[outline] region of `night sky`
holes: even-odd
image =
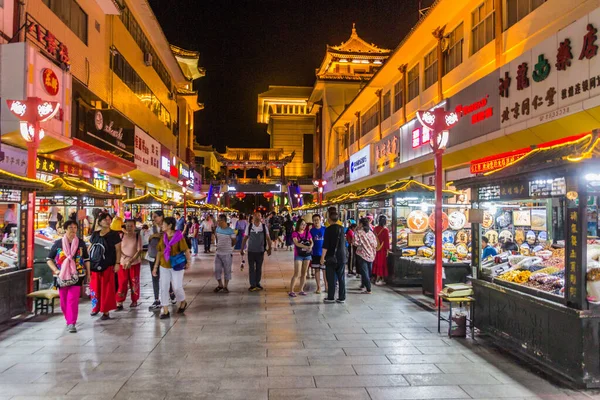
[[[196,113],[195,127],[197,140],[200,144],[213,145],[221,152],[226,147],[269,147],[269,140],[265,125],[257,123],[257,95],[267,90],[269,85],[314,86],[315,72],[324,57],[327,44],[338,45],[350,36],[352,23],[356,22],[358,34],[366,41],[385,48],[394,49],[418,20],[419,0],[299,0],[295,1],[277,0],[149,0],[168,40],[175,45],[200,52],[200,65],[206,68],[206,77],[196,80],[195,89],[199,90],[199,101],[205,103],[205,109]],[[428,5],[434,0],[423,0],[422,5]]]

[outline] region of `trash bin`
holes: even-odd
[[[453,325],[450,334],[451,337],[466,337],[466,326],[467,318],[466,314],[458,313],[452,316]]]

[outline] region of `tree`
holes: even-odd
[[[215,180],[216,178],[214,171],[210,168],[206,167],[204,169],[204,177],[203,177],[205,182],[209,182]]]

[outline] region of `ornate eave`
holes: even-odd
[[[383,53],[373,54],[367,53],[347,52],[341,51],[335,50],[337,51],[330,51],[328,48],[328,55],[335,58],[359,59],[386,60],[391,53]]]
[[[284,155],[283,149],[242,148],[231,148],[227,147],[225,154],[215,153],[216,160],[229,168],[280,168],[290,163],[293,159],[295,155],[295,151],[288,155]]]
[[[377,47],[375,44],[370,44],[358,36],[356,30],[354,22],[353,24],[352,32],[349,39],[338,46],[327,46],[328,52],[330,49],[332,50],[355,53],[385,53],[390,54],[391,50]]]

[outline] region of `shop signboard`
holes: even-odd
[[[500,184],[481,187],[478,188],[478,200],[482,201],[500,200],[523,199],[529,197],[529,183],[526,181],[513,180],[508,182],[504,182]]]
[[[335,187],[337,187],[341,186],[345,184],[347,180],[347,165],[348,164],[344,163],[337,166],[333,175]]]
[[[60,170],[60,163],[56,161],[40,156],[37,156],[36,163],[36,168],[38,172],[53,174],[58,174]],[[4,146],[1,147],[4,149]]]
[[[344,183],[346,184],[350,182],[349,170],[350,166],[350,162],[351,161],[347,160],[344,162],[345,178]]]
[[[349,169],[350,181],[355,181],[355,180],[369,176],[371,172],[371,164],[370,159],[371,145],[367,145],[367,146],[355,153],[350,157],[350,164]]]
[[[192,181],[193,179],[193,173],[190,177],[190,170],[187,164],[183,162],[180,160],[178,160],[178,179],[182,180],[185,179]]]
[[[29,14],[27,14],[25,27],[26,39],[31,42],[36,43],[49,58],[60,64],[63,68],[68,69],[70,65],[69,52],[67,45],[61,41],[49,30],[44,27]]]
[[[168,148],[161,144],[160,170],[160,174],[165,177],[170,177],[171,165],[171,154]]]
[[[159,163],[160,161],[160,143],[154,139],[140,128],[135,125],[134,151],[135,159],[135,163],[141,171],[155,176],[159,175],[160,171]]]
[[[528,126],[538,125],[582,110],[582,101],[600,95],[600,59],[598,52],[597,30],[600,25],[600,8],[577,20],[504,66],[500,68],[499,85],[496,87],[501,98],[500,111],[500,122],[502,128],[528,120]]]
[[[448,99],[447,109],[455,111],[459,115],[459,120],[453,128],[449,140],[449,146],[460,144],[500,129],[500,96],[498,90],[498,83],[500,75],[499,69],[472,84],[459,92]]]
[[[386,171],[396,166],[399,162],[400,150],[400,130],[398,130],[387,136],[378,142],[372,145],[373,147],[373,155],[372,159],[373,161],[372,170],[374,173]]]
[[[171,177],[177,180],[179,177],[179,164],[180,160],[175,156],[173,154],[171,158],[170,171],[170,177]]]
[[[86,117],[86,130],[87,134],[84,140],[89,143],[101,149],[112,153],[122,158],[132,162],[134,161],[134,153],[135,125],[130,121],[115,110],[89,110]]]
[[[1,149],[4,153],[4,159],[0,163],[0,169],[4,170],[11,173],[21,176],[26,176],[27,166],[27,151],[17,148],[3,144]]]
[[[93,176],[93,171],[90,169],[75,165],[62,162],[55,162],[58,164],[59,172],[63,173],[67,175],[77,176],[86,179],[91,179]]]
[[[193,188],[193,192],[197,194],[201,193],[202,190],[201,187],[202,184],[201,177],[200,173],[197,171],[193,171],[194,181]]]

